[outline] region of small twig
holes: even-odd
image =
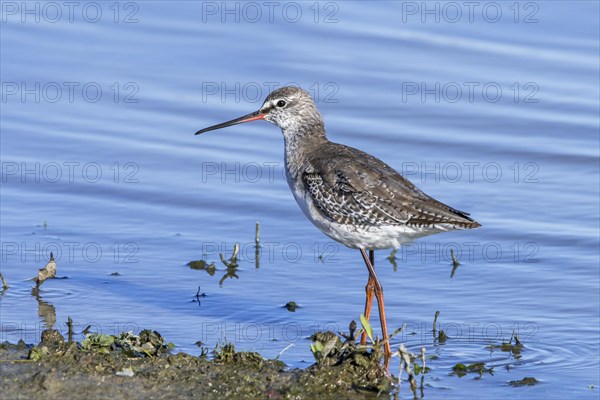
[[[452,279],[457,269],[460,264],[456,257],[453,249],[450,249],[451,256],[453,264],[453,268],[451,272],[451,276],[450,276]]]
[[[1,272],[0,274],[0,279],[2,283],[4,291],[5,290],[9,288],[9,286],[5,280],[5,279],[2,274]]]
[[[456,266],[453,266],[451,273],[450,278],[453,278],[457,270],[458,266],[459,265],[454,265]]]
[[[257,270],[260,266],[260,224],[257,220],[256,224],[255,235],[255,267]]]
[[[275,358],[275,360],[278,360],[281,355],[290,348],[295,346],[295,344],[293,343],[291,343],[282,350],[279,353]]]
[[[232,263],[235,263],[237,266],[237,259],[239,251],[239,243],[235,243],[233,253],[231,259]]]
[[[233,253],[229,261],[225,260],[223,253],[219,253],[222,263],[229,268],[237,268],[238,266],[237,259],[239,251],[239,244],[235,242]]]
[[[426,361],[425,354],[426,350],[425,347],[422,347],[421,349],[421,353],[420,353],[422,365],[421,374],[421,382],[420,386],[421,392],[421,397],[423,397],[424,380],[424,376],[426,371]]]
[[[433,327],[434,343],[437,339],[437,342],[442,343],[446,342],[447,336],[445,332],[441,329],[438,335],[436,335],[437,330],[436,326],[437,324],[437,320],[440,313],[439,311],[436,311],[434,318]]]
[[[450,249],[451,256],[453,263],[453,264],[455,267],[459,265],[461,265],[460,264],[456,257],[453,249]]]
[[[437,335],[437,320],[440,314],[440,311],[436,311],[435,314],[433,324],[433,335],[435,339]]]
[[[516,346],[518,346],[522,345],[522,344],[517,335],[514,331],[513,333],[513,338]]]
[[[199,307],[201,307],[201,302],[200,297],[206,297],[206,295],[205,293],[201,293],[201,288],[199,285],[198,288],[197,292],[195,296],[196,300],[198,303]]]
[[[204,293],[199,293],[201,292],[201,288],[199,285],[198,288],[197,292],[195,296],[198,302],[200,302],[200,297],[206,297],[206,294]]]
[[[260,224],[257,220],[256,224],[255,233],[255,267],[257,270],[260,266],[260,247],[261,249],[260,242]]]
[[[408,351],[402,343],[399,349],[399,353],[401,361],[401,370],[402,372],[402,366],[407,373],[409,382],[411,386],[411,390],[416,398],[416,391],[417,387],[413,372],[411,365],[411,355]],[[400,371],[399,382],[400,384],[400,380],[401,373]]]
[[[255,243],[256,247],[260,247],[260,224],[257,220],[255,230]]]

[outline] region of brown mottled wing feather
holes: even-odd
[[[316,206],[327,218],[342,224],[351,224],[361,226],[386,225],[405,225],[419,227],[431,227],[442,225],[446,228],[474,228],[480,225],[465,213],[450,207],[428,196],[382,161],[364,152],[335,143],[329,143],[325,148],[320,149],[319,153],[307,160],[302,178],[306,188]]]

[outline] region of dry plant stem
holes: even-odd
[[[425,352],[426,350],[423,346],[421,349],[421,355],[420,353],[422,363],[421,376],[420,387],[421,391],[423,390],[424,386],[424,379],[426,371],[426,365]],[[423,397],[423,393],[421,393],[422,398]]]
[[[255,238],[255,268],[259,269],[260,263],[260,223],[256,221]]]
[[[416,391],[417,387],[413,372],[411,365],[411,359],[410,354],[403,344],[401,344],[399,349],[399,353],[401,361],[401,366],[403,366],[408,375],[409,383],[410,381],[411,390],[416,397]]]
[[[5,279],[2,274],[1,272],[0,274],[0,279],[2,283],[4,291],[5,290],[9,288],[9,286],[5,280]]]
[[[456,257],[454,252],[453,249],[450,249],[451,257],[453,262],[453,266],[456,267],[460,264]]]
[[[225,260],[225,256],[221,253],[219,254],[222,262],[226,267],[230,268],[234,268],[238,266],[237,259],[239,251],[239,243],[235,243],[233,253],[229,261]]]
[[[256,222],[255,233],[255,243],[256,247],[259,247],[260,245],[260,226],[259,222]]]

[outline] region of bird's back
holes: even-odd
[[[481,226],[466,213],[446,205],[427,195],[389,166],[377,158],[355,148],[327,141],[306,156],[301,178],[315,205],[325,218],[340,224],[350,224],[364,227],[401,225],[425,231],[429,229],[437,231],[443,230],[475,228]]]

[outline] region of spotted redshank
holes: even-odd
[[[305,91],[296,87],[283,87],[270,93],[259,110],[236,119],[199,130],[196,135],[209,131],[251,121],[264,120],[277,125],[282,131],[285,144],[285,164],[287,181],[298,204],[308,219],[326,235],[348,247],[359,250],[369,273],[364,314],[369,319],[374,295],[377,300],[382,333],[384,340],[384,365],[388,369],[391,352],[388,336],[382,287],[374,269],[374,250],[395,248],[420,237],[451,230],[476,228],[481,225],[470,218],[469,214],[450,207],[425,194],[392,168],[380,160],[360,150],[329,141],[326,136],[323,120],[311,96]],[[366,335],[363,331],[360,342],[366,345]]]

